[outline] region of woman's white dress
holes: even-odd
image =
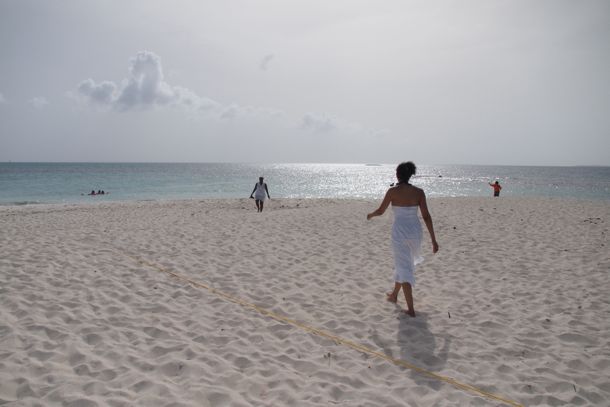
[[[406,207],[392,206],[394,214],[394,223],[392,229],[392,241],[395,265],[395,272],[394,276],[395,282],[401,283],[408,282],[413,286],[415,282],[414,273],[415,265],[420,263],[424,260],[421,255],[422,229],[418,216],[418,206],[410,206]]]
[[[266,197],[266,193],[265,189],[266,183],[261,184],[260,182],[256,183],[256,187],[254,196],[255,200],[264,201],[265,201]]]

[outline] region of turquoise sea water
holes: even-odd
[[[234,163],[0,163],[0,204],[5,205],[49,203],[85,203],[109,201],[190,199],[195,198],[247,198],[260,176],[264,176],[273,198],[359,198],[380,199],[394,179],[395,164],[256,164]],[[609,200],[610,196],[610,167],[530,167],[520,166],[418,165],[418,174],[412,180],[413,184],[423,188],[429,197],[450,196],[492,196],[492,190],[487,183],[499,180],[503,187],[501,196],[537,196],[579,198]],[[88,191],[101,189],[111,193],[103,196],[87,196]]]

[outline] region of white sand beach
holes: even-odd
[[[440,198],[428,200],[441,250],[433,256],[427,235],[423,249],[425,260],[417,269],[414,293],[417,318],[405,316],[402,292],[397,305],[385,301],[385,292],[392,288],[393,262],[390,237],[392,213],[366,222],[366,213],[376,208],[379,202],[332,200],[269,200],[260,215],[251,200],[212,200],[0,207],[0,405],[11,406],[452,406],[485,406],[508,405],[549,406],[610,405],[610,299],[609,202],[559,199],[489,198]],[[335,339],[309,331],[317,328]]]

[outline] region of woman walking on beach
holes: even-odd
[[[415,282],[414,273],[415,265],[424,260],[420,255],[422,236],[422,229],[417,213],[418,207],[431,238],[433,254],[437,252],[439,248],[436,240],[431,216],[428,210],[424,191],[409,184],[409,180],[416,172],[416,165],[412,162],[403,162],[396,167],[397,184],[388,190],[379,208],[367,215],[367,221],[376,216],[382,216],[391,203],[395,218],[392,230],[392,239],[395,267],[394,278],[395,282],[393,291],[387,294],[387,300],[396,304],[401,287],[405,296],[407,307],[406,313],[415,318],[415,313],[412,292],[412,287]]]
[[[257,208],[257,212],[262,212],[263,210],[264,202],[266,197],[270,198],[268,190],[267,184],[263,182],[264,178],[259,176],[259,182],[255,184],[254,188],[250,196],[251,199],[255,199],[256,204]]]

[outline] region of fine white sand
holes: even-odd
[[[224,200],[118,203],[82,206],[51,206],[0,207],[0,405],[15,406],[406,406],[503,405],[497,401],[447,383],[278,320],[162,272],[159,268],[180,274],[275,313],[439,375],[525,405],[610,405],[610,257],[608,246],[610,203],[552,199],[489,198],[429,199],[441,251],[433,256],[427,233],[414,291],[417,318],[405,316],[402,292],[397,306],[386,302],[384,293],[392,288],[391,212],[367,222],[365,217],[379,202],[328,200],[271,200],[262,214],[257,214],[252,200]]]

